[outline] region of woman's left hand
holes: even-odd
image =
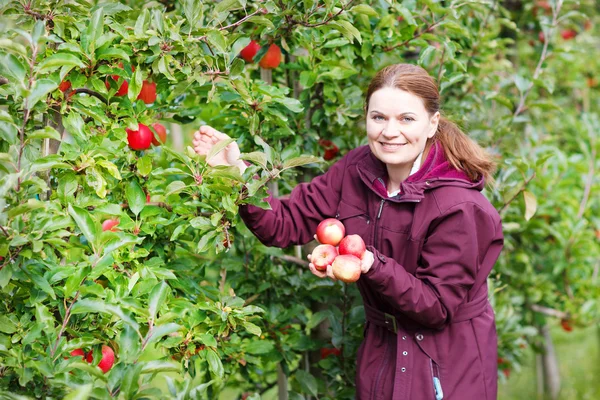
[[[364,274],[368,272],[371,268],[374,262],[374,255],[371,251],[367,250],[366,250],[361,260],[361,272]]]

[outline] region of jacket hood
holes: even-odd
[[[423,197],[425,191],[442,186],[457,186],[474,189],[481,191],[485,183],[483,177],[476,181],[470,180],[464,171],[455,169],[448,161],[441,143],[436,141],[432,146],[425,161],[419,170],[402,182],[399,194],[389,200],[396,201],[420,201]],[[387,177],[387,169],[384,163],[375,157],[366,145],[369,155],[357,164],[358,170],[362,180],[374,191],[383,198],[388,198],[386,185]]]

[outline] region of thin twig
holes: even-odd
[[[106,104],[108,104],[108,100],[98,92],[89,89],[83,88],[79,88],[72,91],[72,95],[80,93],[83,93],[88,94],[97,98],[104,102]]]
[[[595,145],[593,146],[592,155],[591,153],[589,164],[589,171],[586,182],[584,190],[584,194],[580,204],[579,210],[577,215],[576,220],[580,220],[583,216],[591,192],[591,188],[593,183],[595,171],[596,151]]]
[[[555,317],[562,319],[569,319],[571,315],[567,312],[565,312],[557,310],[547,307],[535,304],[533,304],[529,306],[531,310],[548,316]]]
[[[268,14],[268,10],[263,8],[261,8],[243,18],[236,22],[232,24],[222,27],[218,29],[220,31],[225,30],[231,28],[235,28],[240,25],[246,21],[250,18],[259,13],[264,14]],[[207,35],[203,35],[195,38],[192,38],[193,41],[206,41],[207,37]]]
[[[300,265],[304,267],[308,267],[309,263],[310,262],[301,259],[297,257],[288,255],[276,255],[272,257],[274,257],[279,259],[285,261],[293,263]]]
[[[399,47],[402,47],[408,44],[408,43],[424,34],[433,31],[446,17],[446,15],[443,15],[440,20],[431,25],[424,30],[417,33],[417,34],[410,38],[398,44],[392,46],[388,46],[381,49],[385,52],[388,52],[395,49]]]
[[[321,22],[312,24],[302,21],[291,19],[290,22],[306,27],[312,28],[328,24],[331,21],[345,11],[354,1],[355,0],[351,0],[345,5],[335,14],[333,14],[329,17]]]

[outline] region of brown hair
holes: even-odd
[[[490,185],[494,184],[493,174],[496,168],[496,164],[490,154],[469,137],[454,123],[441,115],[435,136],[428,140],[425,151],[428,152],[432,144],[437,140],[441,143],[448,161],[454,168],[464,171],[471,180],[477,180],[483,177],[486,183]],[[384,68],[378,72],[369,85],[365,101],[365,114],[367,113],[370,99],[374,92],[385,87],[392,87],[409,92],[421,98],[430,117],[440,110],[440,97],[436,83],[426,70],[418,66],[407,64],[395,64]],[[426,159],[426,153],[422,159]]]

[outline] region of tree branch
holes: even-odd
[[[523,184],[519,191],[512,196],[503,206],[500,210],[499,213],[502,215],[506,210],[510,204],[511,202],[515,200],[517,196],[525,190],[527,186],[536,175],[535,171]]]
[[[71,95],[82,93],[88,94],[95,97],[99,99],[106,104],[108,104],[108,100],[98,92],[89,89],[83,88],[79,88],[72,91]]]
[[[268,10],[264,8],[260,8],[251,14],[248,15],[236,22],[232,24],[222,27],[218,29],[220,31],[225,30],[231,28],[235,28],[245,22],[250,18],[257,14],[261,13],[262,14],[268,14]],[[197,41],[206,41],[207,37],[207,35],[203,35],[192,39],[192,40]]]
[[[333,14],[329,17],[321,22],[312,24],[302,21],[291,19],[290,22],[296,24],[306,27],[313,28],[311,27],[316,27],[328,24],[331,21],[342,13],[349,7],[351,6],[354,1],[355,0],[351,0],[345,5],[335,14]]]
[[[557,310],[543,306],[535,304],[533,304],[529,306],[529,307],[532,311],[540,313],[548,316],[555,317],[562,319],[570,319],[570,315],[569,313]]]
[[[290,262],[304,267],[308,267],[309,266],[309,262],[301,259],[297,257],[288,255],[276,255],[272,257],[274,257],[280,259],[280,260]]]
[[[432,31],[446,18],[445,14],[441,19],[428,27],[424,30],[418,33],[409,39],[406,40],[400,43],[395,45],[382,48],[383,52],[388,52],[395,49],[399,47],[402,47],[408,44],[408,43],[424,34]]]

